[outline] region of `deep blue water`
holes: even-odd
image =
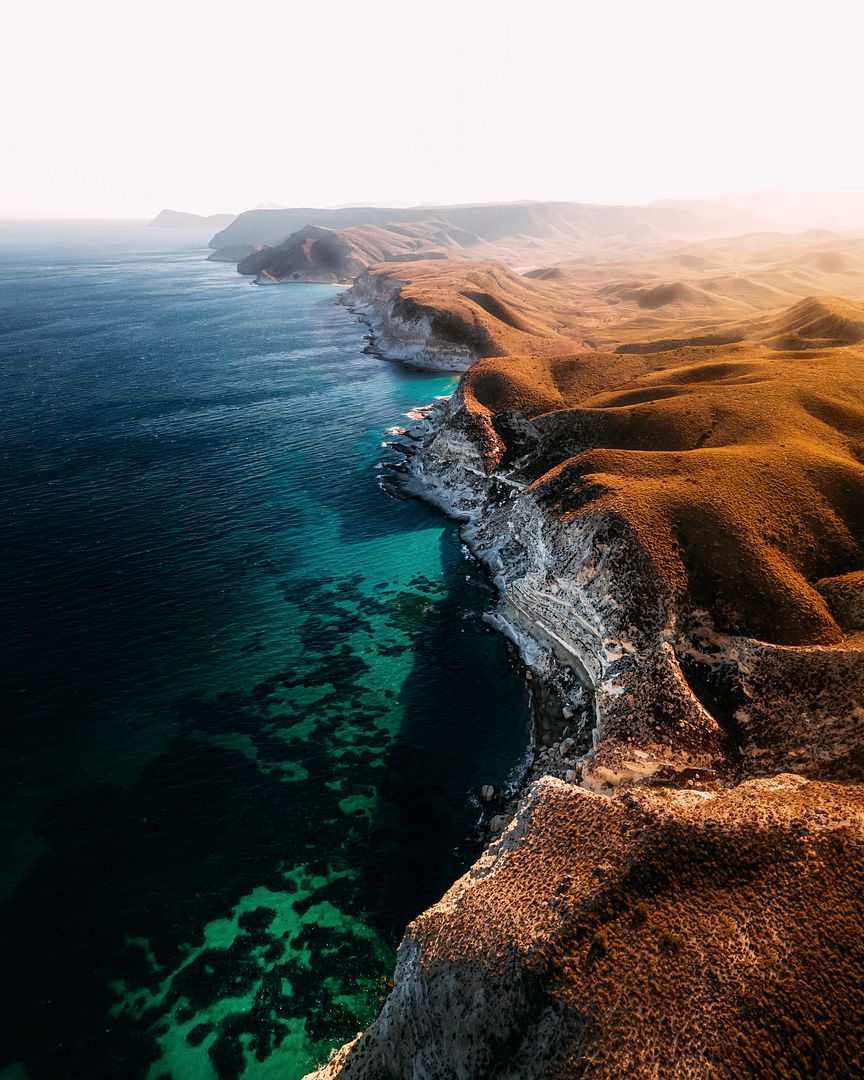
[[[363,331],[326,286],[254,287],[228,266],[203,262],[205,237],[115,225],[0,226],[0,442],[2,801],[0,1077],[298,1078],[377,1013],[404,924],[437,897],[476,855],[479,785],[502,784],[524,749],[527,713],[522,682],[504,642],[481,620],[493,597],[451,525],[422,503],[393,499],[378,486],[386,430],[412,408],[454,388],[451,378],[416,374],[363,354]]]

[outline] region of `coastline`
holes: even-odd
[[[386,444],[404,457],[405,471],[400,470],[396,482],[404,494],[427,503],[458,525],[461,540],[496,589],[496,608],[485,621],[508,640],[518,655],[531,700],[531,737],[526,748],[526,768],[514,794],[517,801],[532,781],[539,756],[544,756],[544,772],[565,779],[565,774],[579,767],[576,750],[590,750],[593,724],[593,689],[584,670],[579,675],[556,654],[552,631],[545,639],[541,631],[532,637],[506,609],[503,581],[497,573],[492,550],[478,538],[475,527],[479,513],[466,510],[427,482],[416,462],[423,443],[434,434],[451,398],[436,400],[410,416],[412,425]],[[554,761],[563,740],[570,740],[558,764]],[[566,645],[559,640],[558,644],[566,650]]]
[[[515,814],[519,802],[532,782],[542,775],[554,775],[565,780],[578,766],[576,749],[590,747],[590,739],[585,736],[590,687],[573,679],[561,663],[555,663],[554,652],[521,630],[516,622],[509,620],[501,603],[500,586],[486,552],[477,542],[471,528],[472,519],[438,496],[412,473],[411,464],[420,441],[434,429],[435,419],[446,407],[449,398],[440,398],[406,415],[411,425],[392,430],[386,446],[402,456],[402,462],[393,468],[392,483],[385,483],[385,489],[396,497],[417,499],[431,506],[459,526],[459,538],[495,590],[497,607],[483,620],[506,639],[512,648],[529,696],[529,722],[524,754],[513,768],[511,781],[489,800],[500,813],[484,815],[486,846],[493,841]],[[570,741],[562,753],[559,745],[566,740]]]
[[[459,525],[461,541],[485,570],[496,589],[497,607],[488,620],[517,649],[533,699],[541,698],[545,705],[532,706],[533,735],[528,750],[532,757],[516,801],[533,781],[549,774],[571,783],[581,782],[584,765],[596,749],[601,722],[597,699],[599,665],[586,660],[584,653],[553,630],[546,618],[509,593],[494,528],[481,528],[489,504],[517,496],[526,486],[498,472],[489,474],[478,448],[459,424],[460,386],[451,397],[433,402],[411,416],[412,423],[391,446],[403,455],[406,469],[400,469],[397,483],[400,490],[429,504]],[[448,370],[460,376],[482,357],[473,352],[466,368],[461,352],[456,353],[451,367],[445,368],[448,344],[437,342],[429,355],[430,320],[413,320],[401,337],[390,330],[395,323],[402,329],[404,321],[392,313],[400,298],[400,283],[365,272],[337,300],[370,329],[369,355],[420,370]],[[602,765],[598,779],[588,778],[588,786],[600,789],[628,778],[625,772],[612,775]],[[683,761],[662,763],[680,772],[709,763],[685,755]],[[645,765],[631,762],[633,779],[644,773]],[[563,755],[559,746],[564,739],[569,740]]]
[[[813,729],[802,745],[793,688],[801,678],[822,678],[830,708],[860,714],[842,683],[849,650],[805,645],[778,646],[752,638],[719,634],[705,618],[681,608],[681,598],[663,587],[636,539],[619,520],[598,512],[565,525],[547,516],[512,461],[506,470],[489,463],[501,458],[495,430],[467,409],[463,382],[451,398],[418,411],[397,447],[407,458],[401,486],[459,523],[461,539],[497,585],[498,607],[489,621],[517,647],[533,692],[556,699],[562,724],[533,734],[532,759],[516,798],[499,817],[479,861],[405,931],[391,993],[377,1021],[310,1078],[403,1076],[408,1074],[513,1077],[539,1075],[539,1062],[556,1063],[562,1076],[582,1070],[582,1037],[568,1031],[560,1012],[571,1007],[573,988],[527,973],[557,969],[557,953],[582,909],[600,904],[613,853],[596,841],[624,814],[655,821],[628,858],[654,865],[670,827],[688,852],[699,847],[703,820],[722,823],[706,865],[733,876],[756,819],[768,825],[757,856],[767,867],[792,838],[802,816],[818,843],[838,843],[834,820],[854,823],[845,857],[856,859],[862,824],[857,787],[842,784],[844,743]],[[386,309],[392,294],[353,312],[388,342],[378,355],[419,367],[428,359],[417,336],[429,322],[409,325],[407,355],[399,358]],[[738,682],[752,704],[732,715],[724,713],[696,676],[702,671]],[[695,913],[658,936],[660,954],[697,960],[684,943],[703,932]],[[827,949],[799,937],[797,928],[781,918],[772,932],[783,937],[803,975]],[[563,845],[585,851],[569,868],[582,877],[573,908],[555,853]],[[608,953],[609,912],[587,939],[588,972]],[[789,859],[795,871],[768,895],[794,895],[801,909],[811,903],[795,893],[804,875],[798,850]],[[651,1037],[628,1048],[633,1070],[664,1059]],[[724,908],[748,920],[757,901],[734,890],[723,899]],[[765,742],[751,722],[754,715],[769,716],[782,733]],[[723,963],[727,951],[708,924],[702,948]],[[621,1061],[607,1061],[591,1075],[620,1076]],[[651,924],[656,896],[635,889]],[[697,967],[688,971],[696,995],[704,993]],[[839,882],[828,877],[830,919]],[[657,1021],[674,1012],[672,1000],[664,997]],[[734,1057],[734,1037],[726,1031],[723,1051]],[[723,994],[741,993],[731,973]],[[792,748],[784,741],[787,728],[800,738]],[[839,818],[825,815],[831,803],[843,807]],[[578,978],[575,1002],[590,991]],[[439,1026],[455,1025],[450,1044]],[[716,1075],[705,1060],[704,1076]]]
[[[434,330],[432,318],[424,311],[397,310],[401,283],[363,273],[357,277],[338,300],[370,330],[368,353],[381,359],[394,361],[419,370],[455,373],[464,373],[478,358],[478,353],[468,345],[442,339]]]
[[[499,814],[481,814],[484,831],[483,848],[473,866],[455,882],[443,900],[419,918],[445,904],[448,896],[476,876],[479,867],[487,866],[518,845],[530,821],[531,805],[538,791],[555,784],[578,784],[585,756],[592,749],[596,718],[593,689],[584,668],[579,675],[557,656],[554,641],[531,635],[508,615],[504,602],[504,589],[489,546],[478,539],[474,528],[482,510],[462,507],[423,475],[423,470],[416,467],[418,450],[434,435],[452,400],[452,396],[434,401],[406,415],[410,425],[387,433],[394,436],[384,445],[402,455],[404,468],[395,468],[396,497],[412,497],[429,504],[458,526],[461,541],[496,588],[496,608],[485,621],[508,640],[517,656],[529,695],[529,729],[523,758],[514,766],[512,783],[491,797]],[[468,369],[440,367],[436,357],[430,363],[424,346],[407,356],[397,356],[380,347],[382,331],[379,306],[370,302],[360,307],[351,299],[352,285],[336,301],[371,331],[366,352],[371,356],[419,370],[452,370],[456,375]],[[355,1038],[333,1052],[329,1060],[302,1080],[332,1080],[353,1074],[358,1052],[362,1061],[364,1032],[359,1032]],[[393,986],[407,967],[413,972],[419,960],[409,941],[410,925],[399,948]],[[567,651],[566,642],[557,641]],[[473,356],[468,367],[479,358]]]

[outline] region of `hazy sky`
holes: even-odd
[[[457,202],[530,198],[628,200],[756,187],[864,188],[861,53],[864,6],[851,0],[722,0],[598,0],[594,2],[486,0],[256,0],[247,4],[194,0],[22,0],[2,5],[0,26],[0,216],[151,216],[163,206],[200,212],[237,211],[260,202],[320,206],[367,201]]]

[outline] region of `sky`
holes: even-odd
[[[245,5],[217,0],[22,0],[0,8],[0,217],[152,217],[164,206],[201,213],[234,212],[260,204],[332,206],[349,203],[443,203],[529,199],[639,201],[774,186],[819,189],[864,189],[860,126],[864,97],[860,59],[864,6],[848,0],[724,0],[594,0],[494,0],[259,0]]]

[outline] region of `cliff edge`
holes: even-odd
[[[443,898],[410,926],[399,952],[394,987],[376,1023],[315,1075],[316,1079],[402,1080],[406,1078],[523,1080],[529,1077],[606,1077],[849,1076],[861,1071],[864,1034],[855,1020],[864,1006],[864,984],[858,967],[864,940],[860,916],[864,812],[861,791],[785,775],[746,782],[729,791],[633,789],[612,800],[548,777],[533,786],[508,830]]]
[[[806,291],[826,276],[857,286],[855,259],[814,259],[812,247],[790,255],[800,270],[754,270],[757,289],[698,261],[685,289],[621,280],[621,266],[520,277],[504,267],[379,267],[362,275],[347,299],[367,311],[384,352],[414,361],[458,345],[467,370],[454,397],[431,408],[407,433],[408,487],[462,522],[463,539],[489,568],[499,590],[497,624],[519,644],[536,680],[560,697],[559,719],[538,730],[535,758],[520,806],[474,867],[408,929],[399,954],[393,988],[377,1021],[315,1075],[367,1078],[687,1077],[857,1075],[864,1065],[861,864],[864,750],[864,307],[855,300]]]

